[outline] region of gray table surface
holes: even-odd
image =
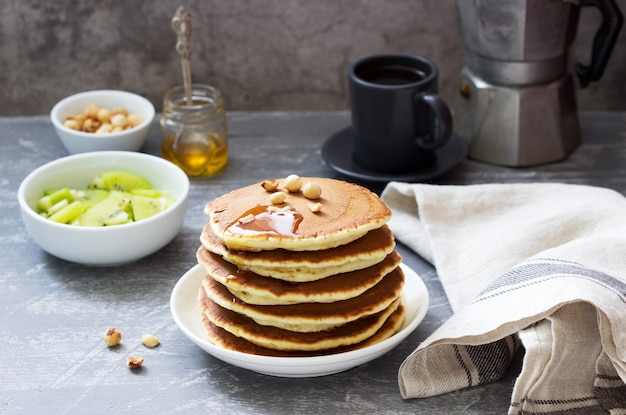
[[[291,173],[310,176],[341,177],[323,163],[319,147],[333,133],[349,125],[349,114],[345,112],[323,113],[229,113],[231,160],[223,173],[211,179],[192,181],[188,212],[182,231],[169,245],[150,257],[120,267],[87,267],[60,260],[45,253],[28,237],[21,220],[15,193],[21,181],[34,168],[67,154],[58,140],[47,117],[0,118],[0,220],[2,224],[0,246],[0,413],[53,413],[58,414],[121,413],[312,414],[316,413],[383,414],[421,413],[426,414],[505,414],[518,368],[514,364],[507,378],[492,384],[420,400],[402,400],[398,389],[397,370],[404,358],[451,314],[434,268],[401,245],[398,249],[407,264],[419,273],[430,291],[430,306],[424,321],[404,342],[383,357],[348,371],[326,377],[293,379],[266,376],[229,365],[207,354],[188,340],[174,323],[169,306],[170,293],[178,278],[194,265],[200,231],[206,220],[202,209],[207,201],[230,190],[271,177],[283,177]],[[566,161],[532,168],[507,168],[465,160],[453,170],[431,181],[437,184],[464,184],[502,182],[564,182],[610,187],[626,195],[626,113],[581,113],[583,144]],[[123,346],[109,351],[101,337],[108,326],[118,327],[124,335]],[[131,371],[126,367],[125,358],[134,352],[146,358],[142,371]],[[159,131],[155,123],[143,151],[158,155]],[[141,335],[150,332],[160,337],[161,346],[146,350],[140,343]],[[379,192],[383,187],[374,185],[373,190]]]

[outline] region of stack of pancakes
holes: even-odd
[[[392,214],[378,196],[363,187],[342,181],[323,178],[299,178],[303,184],[312,182],[321,189],[321,196],[308,194],[303,187],[285,189],[284,179],[263,182],[232,191],[208,203],[204,209],[210,220],[203,228],[197,259],[206,271],[198,296],[204,326],[211,342],[224,348],[252,354],[278,356],[314,356],[355,349],[381,341],[397,332],[404,320],[402,293],[405,278],[400,267],[401,257],[395,250],[394,238],[386,223]],[[287,198],[279,203],[272,195],[277,192],[284,192]]]

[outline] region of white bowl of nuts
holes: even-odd
[[[62,143],[70,154],[75,154],[96,151],[139,151],[143,145],[155,115],[155,109],[151,102],[142,96],[130,92],[115,90],[94,90],[75,94],[65,98],[57,103],[52,109],[50,115],[52,123]]]

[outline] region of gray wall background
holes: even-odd
[[[163,93],[170,87],[181,83],[180,60],[175,48],[176,37],[169,24],[178,6],[185,5],[194,17],[192,68],[194,82],[210,83],[223,91],[228,110],[344,110],[349,106],[346,75],[350,63],[365,55],[383,52],[407,52],[425,55],[436,62],[440,70],[440,94],[447,100],[453,100],[456,93],[455,83],[464,61],[464,51],[458,33],[455,0],[178,0],[0,0],[0,115],[28,115],[47,114],[56,101],[70,94],[84,90],[102,88],[126,89],[148,97],[160,112]],[[626,110],[626,30],[623,29],[602,81],[578,92],[578,107],[584,110]],[[600,20],[596,9],[583,9],[577,39],[571,51],[571,59],[588,64],[593,36]],[[622,12],[626,14],[626,0],[617,0]]]

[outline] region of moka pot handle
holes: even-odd
[[[623,17],[619,8],[613,0],[580,0],[581,7],[586,7],[590,6],[598,8],[602,15],[602,22],[595,35],[592,50],[591,63],[587,66],[577,62],[575,68],[575,72],[579,78],[581,87],[584,88],[588,86],[590,82],[597,81],[601,78],[623,23]]]

